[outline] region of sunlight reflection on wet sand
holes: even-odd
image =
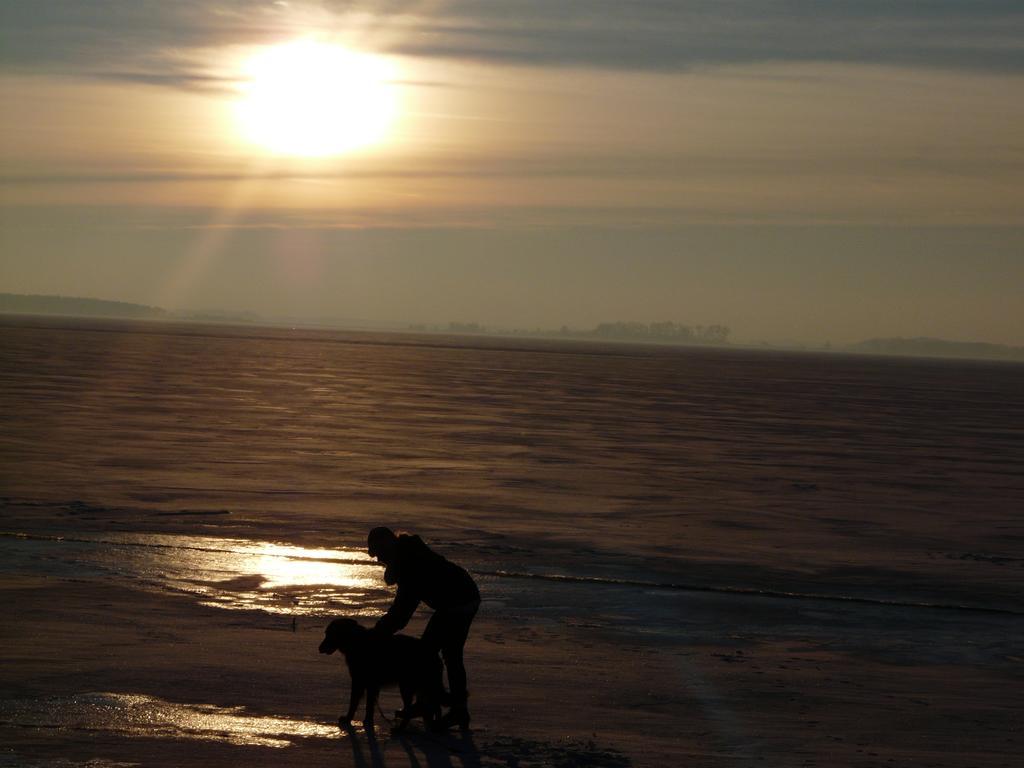
[[[275,612],[309,613],[340,603],[348,609],[364,606],[370,591],[380,586],[379,569],[369,561],[361,562],[360,553],[349,551],[304,548],[263,542],[256,542],[218,558],[216,562],[200,563],[198,571],[204,572],[212,568],[227,574],[235,573],[239,576],[199,586],[201,591],[210,595],[211,603],[228,608],[259,608]],[[247,577],[260,581],[255,589],[237,589]],[[186,576],[196,582],[202,578]],[[225,590],[230,584],[237,587]]]
[[[154,571],[171,586],[198,594],[204,604],[231,609],[259,609],[275,613],[314,614],[338,607],[357,613],[365,611],[380,585],[379,568],[364,553],[352,550],[306,548],[269,542],[174,536],[142,537],[135,552],[142,559],[138,564],[142,573]]]
[[[237,610],[257,609],[273,613],[293,615],[320,615],[341,609],[350,615],[372,615],[385,598],[379,566],[359,550],[307,548],[265,541],[194,536],[124,533],[95,538],[36,537],[8,538],[3,542],[8,570],[18,570],[17,562],[36,571],[41,561],[54,571],[69,569],[80,575],[91,570],[120,577],[140,586],[189,593],[206,605]]]
[[[225,708],[207,704],[180,704],[141,694],[109,693],[89,693],[66,697],[42,699],[0,701],[0,714],[7,725],[68,730],[103,731],[134,737],[215,741],[233,744],[272,747],[288,747],[296,740],[305,738],[336,739],[341,737],[340,729],[319,723],[276,717],[248,715],[242,707]]]

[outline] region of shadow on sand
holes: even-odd
[[[446,734],[431,734],[415,731],[404,731],[386,738],[385,744],[396,743],[400,745],[410,768],[457,768],[475,768],[481,765],[479,752],[470,733]],[[345,729],[348,736],[355,768],[387,768],[388,764],[382,742],[373,731],[367,733],[350,727]],[[392,751],[391,767],[405,764],[394,759]]]
[[[546,765],[555,768],[629,768],[631,761],[620,753],[600,748],[592,742],[578,743],[574,742],[546,743],[505,736],[481,738],[479,746],[472,732],[456,732],[436,734],[415,730],[408,730],[382,737],[352,727],[344,729],[352,751],[352,764],[357,768],[430,768],[480,768],[484,766],[507,766],[511,768],[524,764]],[[393,747],[397,744],[401,749],[401,759]]]

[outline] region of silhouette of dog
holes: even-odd
[[[413,716],[422,715],[427,726],[431,726],[440,716],[440,701],[443,690],[441,661],[437,654],[418,638],[400,634],[387,635],[365,628],[353,619],[340,618],[332,621],[325,630],[325,636],[319,647],[319,653],[330,654],[338,650],[344,655],[351,679],[351,691],[347,713],[338,718],[339,725],[345,727],[350,725],[364,693],[366,697],[364,729],[372,730],[375,708],[381,687],[398,684],[404,708],[396,713],[396,729],[402,729]]]

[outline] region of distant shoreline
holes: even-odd
[[[840,347],[829,348],[761,343],[690,344],[565,336],[519,335],[492,333],[462,334],[423,330],[331,326],[313,323],[289,323],[264,320],[255,321],[213,320],[172,316],[134,317],[7,312],[0,310],[0,325],[118,333],[160,333],[218,338],[234,337],[270,340],[439,348],[456,348],[492,351],[630,356],[647,354],[698,353],[735,353],[812,355],[842,358],[858,357],[968,363],[1024,364],[1024,348],[1006,347],[1020,356],[990,357],[959,354],[930,354],[883,351],[864,347],[875,341]]]

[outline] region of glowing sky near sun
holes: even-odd
[[[1024,12],[1006,3],[835,3],[783,14],[764,3],[629,3],[595,0],[584,10],[531,0],[509,3],[399,3],[384,11],[371,2],[184,3],[56,1],[5,5],[0,26],[0,213],[3,232],[0,291],[81,295],[154,303],[403,322],[461,319],[516,326],[580,324],[616,319],[727,323],[738,337],[853,338],[887,329],[891,335],[945,335],[1024,344],[1022,311],[1006,286],[1020,284],[1024,174],[1024,61],[1018,48]],[[553,280],[565,281],[558,298],[545,296]]]

